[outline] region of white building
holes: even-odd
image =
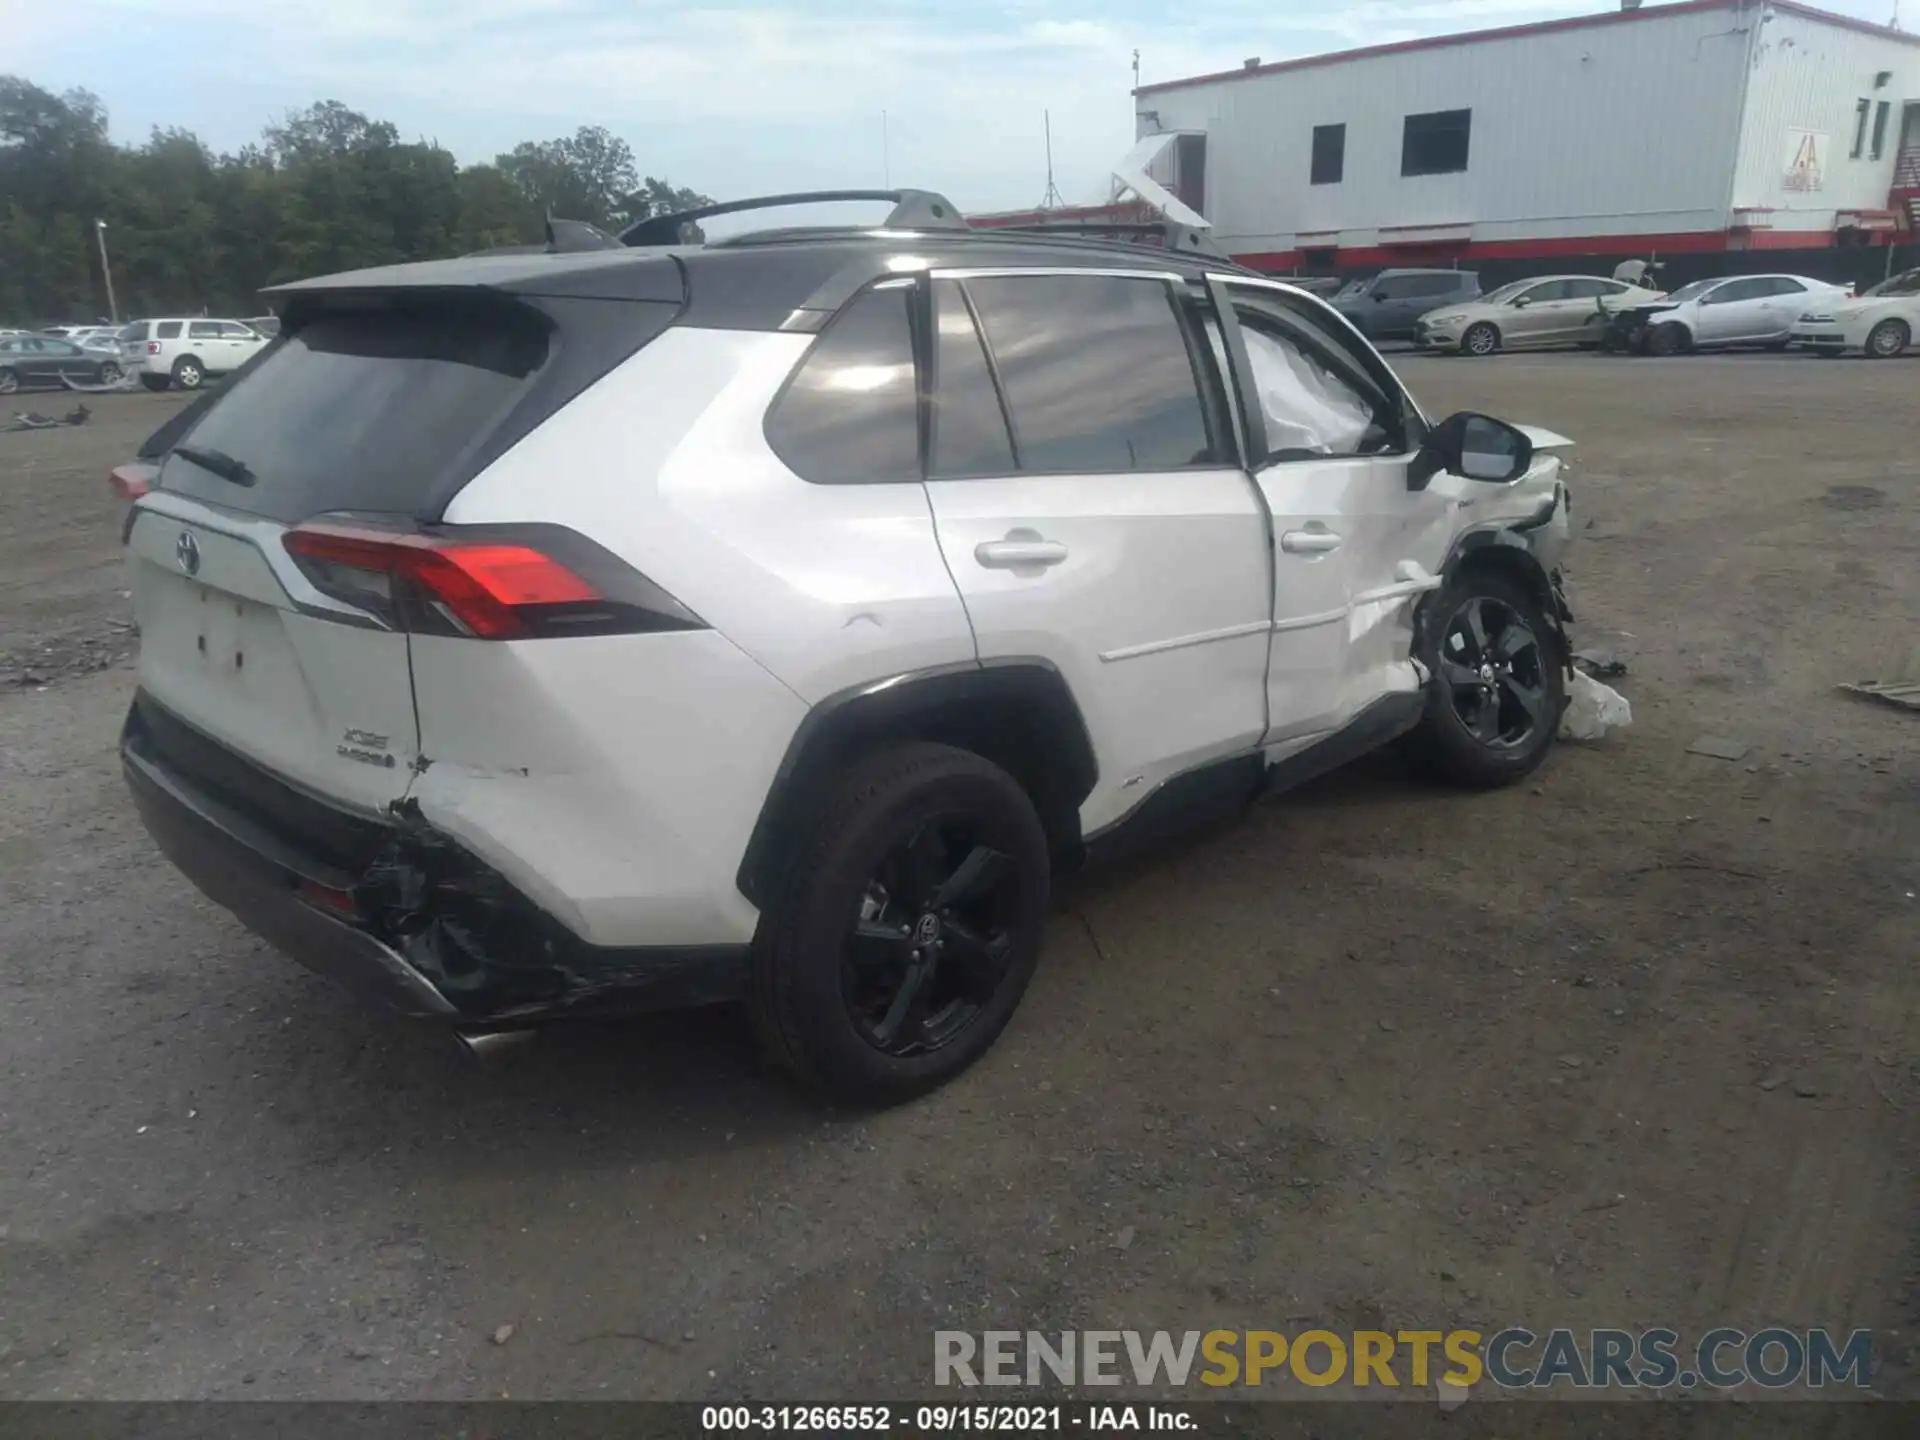
[[[1247,263],[1273,270],[1583,257],[1602,258],[1912,242],[1920,211],[1920,37],[1779,0],[1684,0],[1667,5],[1362,49],[1141,86],[1134,94],[1138,135],[1175,134],[1151,172],[1210,221],[1218,244]]]

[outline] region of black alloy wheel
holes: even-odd
[[[1530,626],[1503,601],[1489,596],[1472,596],[1457,610],[1443,631],[1439,659],[1441,681],[1449,690],[1454,713],[1468,733],[1490,749],[1524,749],[1540,728],[1558,719],[1548,713],[1550,699],[1541,642]]]
[[[978,754],[943,744],[907,740],[849,760],[821,794],[813,818],[792,835],[778,886],[764,907],[753,951],[749,1011],[772,1058],[820,1091],[853,1104],[897,1103],[953,1079],[986,1052],[1005,1028],[1033,975],[1046,927],[1051,875],[1050,843],[1030,795],[1009,772]]]
[[[963,816],[928,820],[885,858],[860,898],[849,929],[842,967],[843,995],[857,1032],[885,1055],[901,1058],[934,1053],[958,1038],[981,1017],[1006,977],[1015,926],[1022,911],[1019,873],[1006,854],[979,841],[975,827]]]

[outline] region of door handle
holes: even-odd
[[[1327,553],[1337,549],[1342,543],[1342,535],[1323,529],[1308,529],[1283,532],[1281,541],[1282,548],[1286,553],[1303,554]]]
[[[1068,549],[1064,544],[1037,538],[1011,538],[1002,540],[982,542],[975,546],[975,559],[985,568],[1016,569],[1031,567],[1047,567],[1061,563],[1068,558]]]

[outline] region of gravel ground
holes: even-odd
[[[1902,660],[1920,635],[1920,503],[1912,425],[1919,366],[1772,357],[1642,361],[1556,356],[1398,361],[1431,410],[1478,407],[1575,436],[1578,640],[1622,655],[1635,726],[1597,745],[1562,747],[1528,786],[1480,797],[1433,792],[1381,758],[1065,897],[1033,990],[997,1051],[955,1086],[888,1114],[837,1114],[797,1097],[764,1069],[729,1013],[560,1030],[496,1068],[476,1069],[424,1032],[359,1009],[249,936],[161,862],[126,802],[112,747],[134,676],[108,471],[179,399],[103,396],[85,430],[0,436],[0,1341],[0,1395],[47,1398],[877,1397],[927,1387],[934,1329],[1555,1326],[1865,1325],[1878,1332],[1884,1392],[1920,1395],[1912,1376],[1920,926],[1920,731],[1914,716],[1835,693]],[[1685,753],[1703,732],[1749,744],[1739,762]]]

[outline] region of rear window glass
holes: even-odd
[[[116,338],[121,341],[139,341],[145,339],[146,322],[135,322],[127,325],[119,331]]]
[[[181,331],[181,321],[163,321],[157,323],[155,329],[157,338],[162,340],[179,338]]]
[[[322,317],[283,341],[193,428],[192,445],[240,462],[255,477],[251,487],[235,484],[174,453],[160,476],[161,487],[292,523],[328,511],[413,513],[426,501],[438,478],[487,436],[547,357],[545,329],[525,311],[351,314]]]

